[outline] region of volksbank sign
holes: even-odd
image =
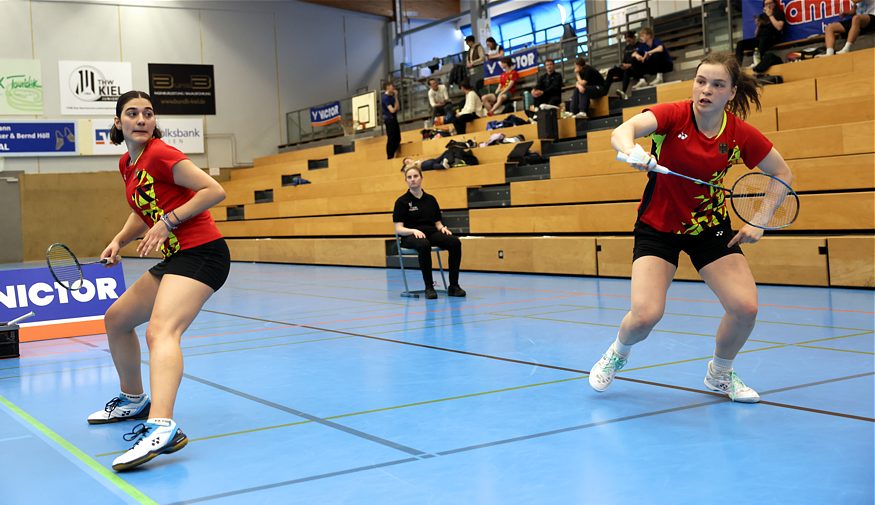
[[[204,134],[202,118],[169,118],[158,116],[158,127],[162,133],[162,140],[166,143],[175,147],[186,154],[195,154],[204,153]],[[114,155],[119,156],[125,153],[126,149],[125,144],[113,145],[109,140],[109,131],[112,123],[94,120],[91,125],[92,137],[91,154],[98,155]]]

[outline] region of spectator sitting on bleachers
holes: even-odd
[[[600,73],[593,67],[586,64],[586,60],[582,57],[578,57],[574,65],[575,70],[576,82],[571,101],[571,110],[575,118],[586,119],[590,100],[604,96],[608,90],[604,79]]]
[[[765,0],[763,6],[763,11],[755,18],[756,30],[753,38],[740,40],[737,44],[735,50],[736,58],[740,65],[743,61],[744,51],[755,49],[759,52],[754,54],[752,68],[760,63],[760,58],[774,45],[783,41],[783,29],[785,25],[786,18],[782,8],[773,0]]]
[[[463,107],[460,111],[453,122],[457,134],[466,134],[467,123],[486,115],[486,111],[480,98],[474,90],[469,82],[465,81],[461,84],[461,88],[465,94],[465,102]]]
[[[639,38],[640,42],[633,57],[633,76],[640,80],[633,86],[633,89],[639,89],[648,86],[648,84],[644,78],[645,75],[655,74],[655,79],[649,83],[650,87],[663,83],[663,74],[673,70],[673,63],[667,49],[661,40],[655,37],[652,29],[648,27],[644,27],[639,30]]]
[[[427,81],[429,86],[428,95],[429,104],[432,108],[432,117],[445,116],[449,111],[451,104],[446,86],[438,83],[437,79],[431,78]]]
[[[499,79],[499,86],[494,94],[483,95],[482,100],[487,109],[487,114],[490,115],[501,113],[504,107],[504,102],[511,100],[516,89],[516,84],[519,80],[519,75],[515,69],[515,65],[512,58],[506,57],[499,62],[499,64],[503,71]]]
[[[622,81],[621,88],[617,90],[616,94],[623,99],[629,98],[626,93],[632,78],[632,71],[633,55],[637,49],[637,37],[635,31],[627,31],[624,35],[624,53],[620,65],[611,68],[606,75],[606,85],[609,87],[613,82]]]
[[[555,63],[553,59],[545,59],[544,66],[546,72],[539,77],[537,83],[531,92],[534,99],[534,107],[539,109],[542,104],[557,106],[561,103],[561,97],[563,82],[563,78],[561,74],[555,71]]]
[[[417,167],[405,168],[404,174],[409,190],[396,200],[393,212],[395,231],[401,238],[401,247],[418,250],[419,264],[425,286],[425,299],[436,299],[432,269],[432,247],[436,246],[449,252],[449,285],[447,291],[447,296],[466,297],[466,292],[459,286],[459,272],[461,261],[461,241],[441,222],[442,216],[440,207],[435,197],[422,190],[422,171]]]
[[[836,54],[844,54],[850,51],[854,42],[860,34],[875,31],[875,0],[855,0],[856,6],[856,14],[848,12],[842,14],[847,18],[840,22],[835,22],[827,25],[824,33],[826,50],[825,54],[818,56],[830,56]],[[847,40],[843,48],[837,52],[835,50],[836,34],[847,33]]]
[[[492,37],[488,37],[486,40],[486,51],[487,59],[499,59],[504,57],[504,50],[503,46],[499,45],[496,40]]]

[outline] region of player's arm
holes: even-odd
[[[417,229],[407,228],[403,225],[403,222],[394,222],[395,230],[396,234],[400,236],[408,236],[412,235],[417,238],[425,238],[425,234],[421,231]]]
[[[611,143],[613,148],[617,151],[629,155],[636,146],[635,139],[646,136],[656,131],[658,125],[656,117],[651,111],[645,111],[634,116],[613,130],[611,137]]]
[[[109,265],[116,262],[120,249],[148,231],[149,227],[145,223],[135,212],[131,212],[122,228],[100,255],[100,259],[107,259]]]
[[[793,176],[789,167],[786,162],[777,150],[773,147],[763,160],[758,164],[758,168],[767,174],[771,175],[780,179],[788,185],[792,185]]]

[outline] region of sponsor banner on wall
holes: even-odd
[[[819,1],[814,2],[810,0],[778,0],[783,7],[786,21],[783,31],[785,41],[804,39],[816,35],[824,35],[825,27],[830,23],[842,20],[841,14],[845,12],[855,12],[855,5],[853,0],[841,0]],[[745,38],[754,38],[756,29],[756,20],[763,12],[763,0],[743,0],[742,6],[743,26],[743,33]]]
[[[341,112],[340,102],[338,101],[316,107],[310,108],[311,125],[314,127],[319,127],[329,125],[338,122],[342,119]]]
[[[216,114],[215,99],[214,70],[212,65],[164,64],[157,64],[149,63],[148,67],[149,79],[149,92],[153,100],[156,112],[161,115],[212,115]]]
[[[22,115],[43,114],[43,90],[40,64],[39,60],[8,59],[0,59],[0,115]]]
[[[0,121],[0,156],[40,156],[63,155],[77,155],[76,121],[61,122],[48,120],[32,120],[30,121]]]
[[[70,115],[115,115],[115,104],[120,95],[132,89],[132,79],[131,64],[127,62],[113,62],[59,61],[59,81],[61,114]]]
[[[203,118],[159,118],[157,124],[162,133],[162,140],[166,143],[187,154],[195,154],[204,153],[204,139]],[[126,144],[113,145],[109,138],[112,121],[99,121],[95,120],[91,122],[92,142],[90,154],[97,155],[111,155],[120,156],[126,152]]]
[[[96,334],[104,333],[103,316],[107,309],[125,290],[123,270],[119,264],[109,269],[99,264],[83,266],[84,283],[78,291],[69,291],[55,281],[47,268],[38,268],[11,270],[0,270],[0,322],[14,319],[31,311],[35,312],[35,316],[21,324],[20,336],[22,341]]]
[[[530,75],[537,74],[539,63],[538,54],[536,49],[528,49],[509,56],[515,63],[515,69],[521,78]],[[495,84],[500,82],[500,76],[503,72],[499,64],[500,59],[488,60],[484,63],[484,84]]]

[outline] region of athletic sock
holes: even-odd
[[[834,48],[827,48],[825,54],[828,56],[836,54]]]
[[[613,343],[611,347],[615,353],[620,355],[625,358],[629,355],[632,349],[632,345],[626,345],[621,342],[620,341],[618,336]]]
[[[133,403],[140,403],[146,395],[143,393],[136,395],[129,394],[127,393],[121,392],[119,396],[128,400]]]
[[[731,372],[733,369],[733,359],[727,359],[719,358],[715,353],[712,359],[712,363],[713,371],[717,373],[724,374]]]
[[[850,51],[852,47],[852,43],[850,42],[846,42],[844,47],[839,51],[835,54],[844,54],[850,52]]]

